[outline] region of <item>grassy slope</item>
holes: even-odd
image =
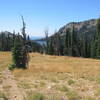
[[[11,57],[11,53],[7,52],[0,52],[0,71],[1,71],[8,67],[9,65],[10,63],[11,65],[11,60],[12,62]]]
[[[26,100],[34,100],[31,98],[34,98],[34,95],[32,95],[31,94],[32,93],[39,96],[41,94],[35,94],[35,93],[42,93],[41,95],[47,96],[46,100],[50,100],[53,98],[55,98],[55,100],[60,100],[64,98],[66,100],[66,98],[69,98],[69,100],[99,100],[100,98],[100,60],[91,59],[67,57],[63,57],[43,55],[36,53],[31,53],[30,56],[30,61],[29,66],[27,70],[16,70],[11,73],[14,74],[18,83],[18,87],[20,87],[23,91],[24,92],[28,94],[30,98]],[[11,62],[11,55],[10,53],[2,52],[0,54],[0,69],[4,70]],[[1,68],[2,66],[3,68],[3,69]],[[30,94],[30,90],[31,90],[31,92]]]
[[[96,76],[100,75],[100,60],[90,59],[80,58],[66,57],[62,56],[62,57],[55,56],[43,55],[35,53],[32,53],[30,57],[31,61],[30,59],[29,68],[26,70],[18,70],[14,71],[15,75],[19,74],[17,75],[21,76],[20,75],[24,76],[23,75],[27,76],[32,74],[35,73],[46,72],[44,73],[51,72],[65,72],[70,73],[75,76],[77,77]]]

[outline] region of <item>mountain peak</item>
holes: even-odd
[[[67,28],[68,29],[72,29],[74,23],[74,27],[78,33],[86,33],[90,31],[93,31],[93,33],[96,29],[96,23],[97,19],[91,19],[89,20],[78,22],[71,22],[60,28],[58,32],[59,33],[63,35],[65,34]]]

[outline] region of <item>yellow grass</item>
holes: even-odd
[[[37,53],[31,53],[30,56],[30,60],[29,64],[28,69],[24,70],[19,70],[19,69],[14,71],[13,73],[17,76],[26,76],[31,75],[35,73],[42,73],[55,72],[59,72],[57,73],[62,72],[62,73],[65,72],[70,73],[75,76],[77,77],[94,76],[99,76],[100,74],[100,60],[92,59],[83,58],[73,57],[56,56],[44,55]],[[0,70],[6,68],[12,63],[11,54],[10,52],[0,52]]]
[[[0,52],[0,71],[4,70],[6,68],[12,63],[11,54],[12,53],[6,52]]]
[[[61,73],[65,72],[70,73],[75,76],[78,77],[94,76],[99,76],[100,74],[100,60],[91,59],[81,58],[75,57],[75,58],[73,57],[55,56],[44,55],[36,53],[31,53],[30,56],[30,61],[29,66],[27,70],[15,70],[13,73],[18,76],[22,76],[24,75],[26,76],[31,75],[35,73],[36,73],[40,72],[39,73],[43,72],[41,73],[56,72],[63,72]]]
[[[85,98],[87,97],[96,98],[93,100],[99,100],[100,96],[99,92],[100,92],[98,89],[100,88],[100,60],[83,58],[74,57],[58,56],[43,55],[38,53],[30,53],[30,60],[29,64],[28,69],[23,70],[19,69],[15,69],[12,73],[15,77],[14,78],[17,82],[17,86],[21,88],[23,92],[23,93],[27,94],[27,89],[28,91],[32,90],[34,92],[39,92],[44,94],[42,95],[48,96],[51,98],[52,96],[53,94],[55,98],[58,98],[58,96],[60,96],[59,98],[66,97],[68,98],[79,97]],[[7,68],[8,68],[9,64],[13,63],[12,62],[11,52],[0,52],[0,72],[1,72]],[[74,93],[70,91],[75,91],[75,93]],[[46,99],[48,100],[52,100],[53,99]]]

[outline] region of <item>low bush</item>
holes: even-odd
[[[77,92],[75,91],[69,91],[67,94],[69,100],[80,100],[81,99]]]
[[[44,95],[40,93],[35,93],[32,91],[30,91],[27,96],[26,100],[44,100]]]
[[[71,85],[75,83],[75,81],[71,79],[71,80],[68,81],[68,85]]]
[[[69,88],[67,86],[63,85],[57,89],[61,90],[60,91],[64,92],[68,92],[69,90]]]
[[[8,100],[4,93],[0,91],[0,100]]]
[[[16,68],[14,64],[10,64],[12,65],[9,65],[8,69],[12,71],[13,70]]]

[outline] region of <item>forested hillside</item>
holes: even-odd
[[[11,51],[14,45],[14,41],[16,37],[20,37],[21,40],[22,38],[22,37],[19,33],[17,34],[16,35],[15,30],[13,33],[6,31],[2,32],[0,32],[0,51]],[[31,40],[29,36],[27,36],[27,44],[30,52],[40,52],[41,48],[41,45],[37,43],[36,42]]]
[[[50,37],[49,38],[47,32],[46,35],[46,39],[45,39],[47,43],[47,52],[48,54],[57,55],[64,55],[78,57],[95,58],[99,58],[99,53],[96,52],[99,52],[99,48],[100,46],[99,46],[100,30],[100,19],[96,20],[97,19],[93,19],[91,20],[90,20],[82,22],[73,22],[68,24],[63,27],[57,32],[56,32]]]

